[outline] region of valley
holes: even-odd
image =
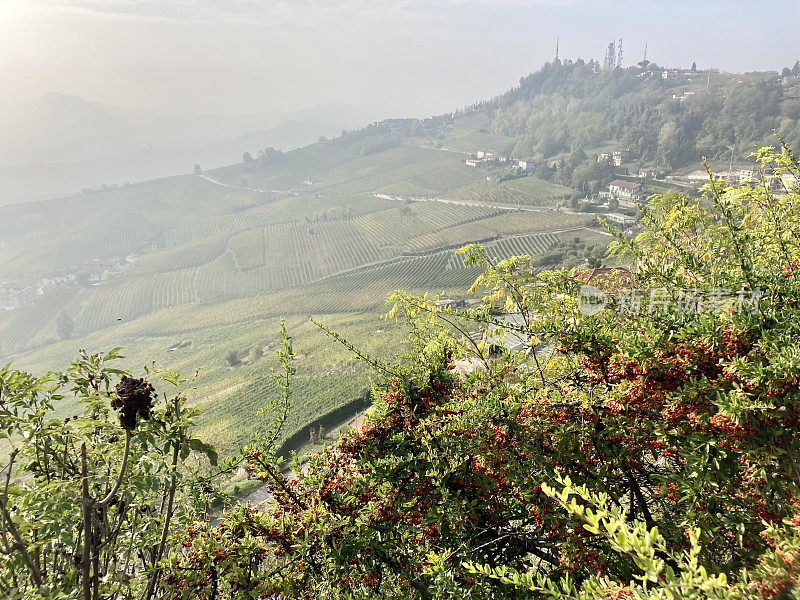
[[[565,61],[546,65],[503,96],[443,115],[424,119],[387,119],[286,153],[271,147],[245,156],[238,164],[138,183],[83,192],[58,199],[0,206],[0,336],[0,358],[36,372],[66,365],[80,347],[95,352],[122,345],[130,370],[155,365],[197,372],[191,399],[204,411],[203,435],[226,452],[240,446],[269,422],[253,416],[276,393],[269,378],[281,316],[286,318],[299,352],[295,403],[284,433],[285,440],[369,390],[369,371],[308,321],[314,315],[370,354],[385,355],[406,333],[381,319],[387,294],[397,289],[463,299],[479,271],[465,266],[454,250],[479,241],[498,259],[527,253],[541,269],[599,264],[609,239],[597,216],[628,226],[636,222],[635,198],[687,187],[682,183],[689,168],[696,170],[701,153],[732,169],[734,158],[719,129],[719,118],[737,119],[741,107],[730,91],[761,100],[752,127],[735,131],[737,147],[762,139],[795,107],[787,92],[794,83],[765,73],[738,82],[724,74],[661,71],[656,67],[602,72],[595,63]],[[743,151],[735,158],[741,173],[752,172],[752,160]],[[704,78],[709,90],[689,96],[693,79]],[[634,116],[615,129],[611,122],[627,110]],[[570,98],[568,110],[555,110]],[[798,134],[789,123],[787,136]]]
[[[22,249],[1,264],[3,277],[40,286],[40,278],[62,272],[63,283],[45,288],[30,302],[15,310],[0,311],[0,352],[21,367],[39,370],[69,362],[79,347],[94,351],[122,345],[127,368],[138,369],[151,364],[197,372],[192,399],[204,410],[204,434],[224,451],[240,446],[268,422],[254,419],[255,411],[269,400],[275,388],[267,374],[274,361],[279,317],[285,317],[299,353],[294,406],[286,430],[286,438],[350,400],[367,395],[369,371],[307,320],[312,314],[367,351],[381,356],[406,333],[381,319],[386,295],[397,288],[463,296],[479,271],[465,267],[453,251],[468,242],[483,241],[499,258],[519,254],[541,255],[561,244],[580,243],[600,256],[604,243],[594,215],[554,211],[570,189],[538,179],[497,184],[464,164],[462,155],[403,144],[363,158],[319,144],[279,156],[275,165],[267,161],[148,182],[93,194],[2,208],[3,239]],[[114,257],[125,265],[97,283],[64,276],[103,257]],[[65,314],[75,327],[66,339],[58,327]]]

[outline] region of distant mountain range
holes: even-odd
[[[73,95],[49,93],[32,100],[10,98],[0,99],[0,205],[69,194],[87,187],[152,179],[192,171],[194,163],[200,163],[204,167],[214,167],[239,161],[246,150],[253,154],[269,146],[288,151],[315,142],[319,137],[339,135],[343,129],[359,127],[387,115],[381,109],[363,106],[328,104],[285,113],[274,112],[239,116],[169,114],[125,109],[88,101]]]

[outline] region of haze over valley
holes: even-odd
[[[0,205],[51,198],[79,192],[85,188],[98,188],[158,178],[191,171],[195,162],[210,167],[222,166],[239,160],[245,151],[255,152],[266,147],[289,150],[315,142],[318,138],[336,136],[344,130],[363,126],[385,115],[381,109],[346,105],[321,105],[285,113],[278,112],[238,116],[170,114],[118,108],[59,93],[46,93],[34,99],[0,98],[0,129],[3,133],[0,150]]]

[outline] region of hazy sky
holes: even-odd
[[[602,58],[604,47],[614,37],[623,37],[625,66],[640,61],[647,41],[649,58],[660,64],[715,66],[727,71],[781,68],[800,58],[800,1],[673,0],[669,1],[541,0],[0,0],[0,96],[32,97],[46,91],[60,91],[115,105],[176,112],[248,113],[299,108],[329,101],[383,106],[392,112],[419,115],[443,112],[501,92],[552,57],[559,36],[562,57]]]

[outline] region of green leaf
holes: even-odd
[[[216,466],[218,462],[218,455],[213,445],[205,443],[199,439],[195,438],[191,438],[188,443],[190,448],[207,456],[212,465]]]

